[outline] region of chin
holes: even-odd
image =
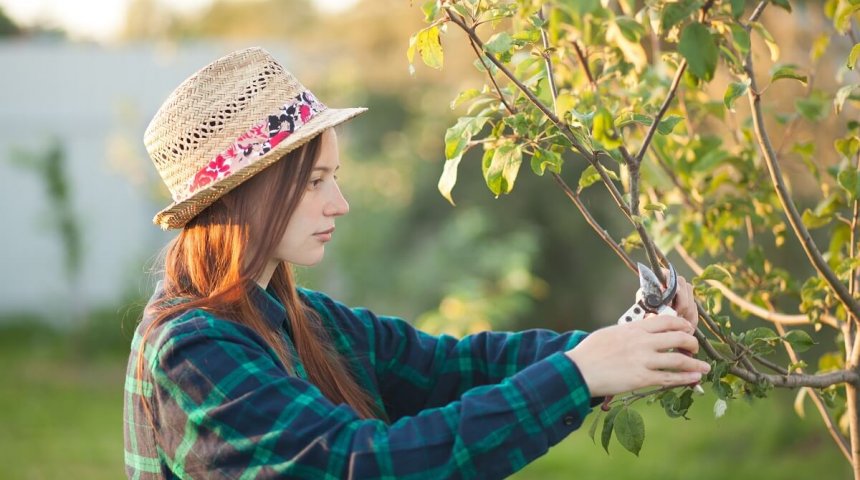
[[[323,260],[324,256],[324,250],[320,249],[322,250],[318,253],[306,255],[299,259],[296,259],[290,263],[294,264],[299,266],[310,267],[314,266],[318,264]]]

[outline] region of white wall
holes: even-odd
[[[174,235],[151,224],[153,214],[167,204],[152,187],[157,176],[146,155],[141,139],[146,125],[163,100],[183,79],[214,59],[244,45],[213,43],[168,46],[138,45],[118,47],[31,41],[0,42],[0,175],[0,313],[25,311],[46,314],[61,324],[76,309],[111,304],[119,299],[125,289],[147,290],[143,266]],[[58,138],[66,151],[74,206],[83,224],[84,266],[80,282],[70,288],[63,272],[63,254],[58,235],[47,229],[48,202],[38,175],[11,164],[15,148],[44,153],[52,136]],[[282,47],[265,46],[281,61],[287,60]]]

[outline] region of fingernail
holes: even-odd
[[[691,382],[697,382],[701,380],[702,376],[703,375],[699,372],[690,372],[689,377]]]

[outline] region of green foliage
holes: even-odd
[[[828,280],[796,260],[805,258],[796,243],[812,230],[827,265],[856,298],[860,270],[853,223],[860,195],[860,125],[855,119],[860,91],[849,75],[825,70],[830,57],[850,71],[855,68],[860,50],[825,32],[813,32],[808,63],[779,63],[784,32],[766,28],[775,24],[757,15],[779,10],[780,19],[800,15],[789,0],[773,0],[758,7],[742,1],[660,0],[646,2],[464,1],[440,2],[433,21],[475,35],[462,37],[481,53],[475,65],[487,80],[481,88],[467,88],[452,103],[468,111],[446,136],[446,164],[439,190],[450,200],[465,143],[483,145],[482,171],[485,184],[494,196],[511,192],[525,160],[537,176],[552,173],[577,180],[574,196],[606,194],[606,189],[588,189],[599,182],[621,194],[605,203],[624,202],[624,218],[643,225],[656,246],[667,254],[676,248],[706,267],[693,280],[701,303],[715,323],[712,329],[712,371],[704,382],[718,397],[712,408],[716,417],[727,415],[732,399],[768,397],[774,386],[763,377],[736,376],[740,368],[752,368],[752,357],[773,358],[772,364],[792,372],[807,372],[810,365],[837,364],[810,333],[850,319]],[[601,443],[607,450],[613,431],[625,448],[638,455],[645,437],[641,419],[628,405],[641,397],[626,397],[591,425],[594,437],[602,420]],[[803,15],[827,16],[836,31],[845,34],[857,11],[856,1],[830,0],[823,5],[804,3]],[[770,172],[762,152],[775,155],[774,163],[802,170],[788,181],[801,225],[795,229],[786,224],[786,209],[775,190],[786,174]],[[787,331],[745,322],[763,310],[775,314],[790,310],[794,318],[806,316],[809,326]],[[685,417],[694,402],[691,389],[653,393],[668,417]],[[636,252],[646,243],[629,224],[626,230],[609,233],[628,252]],[[831,387],[819,393],[836,408],[846,408],[840,388]],[[475,116],[487,119],[471,133],[465,127]],[[755,48],[767,48],[770,60],[751,55]],[[831,74],[838,80],[835,86],[816,80]],[[826,124],[828,137],[807,132]],[[805,358],[789,362],[784,359],[788,350]],[[806,173],[814,182],[812,190],[802,182]],[[777,176],[774,186],[762,182]],[[736,110],[741,101],[751,109]],[[774,140],[774,130],[786,136]],[[826,330],[836,338],[838,330]]]

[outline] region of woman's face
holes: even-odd
[[[332,239],[336,218],[349,212],[349,206],[338,185],[336,173],[340,166],[337,139],[334,129],[329,128],[322,133],[318,159],[315,165],[304,195],[290,220],[283,236],[275,251],[275,260],[284,261],[297,265],[308,266],[316,264],[322,260],[326,243]]]

